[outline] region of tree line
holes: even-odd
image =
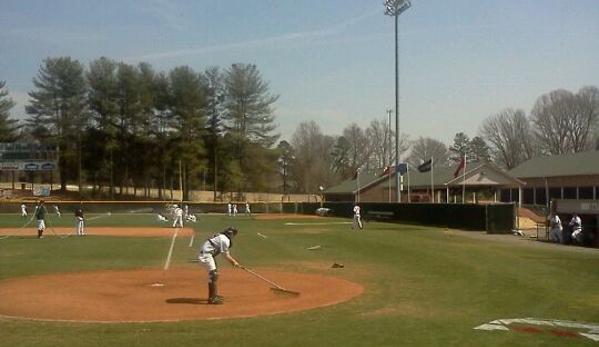
[[[400,134],[399,145],[400,162],[406,162],[414,168],[434,157],[434,166],[456,165],[464,155],[469,161],[490,162],[505,170],[510,170],[533,157],[599,150],[599,89],[594,86],[587,86],[574,93],[564,90],[556,90],[539,97],[528,116],[524,110],[507,108],[483,120],[477,135],[471,138],[463,132],[455,133],[454,142],[449,146],[434,138],[422,137],[411,139],[405,134]],[[347,125],[340,136],[324,135],[315,121],[302,122],[291,138],[291,144],[287,144],[287,158],[295,158],[294,181],[301,182],[303,191],[316,191],[319,185],[331,186],[343,179],[351,178],[357,168],[383,168],[394,165],[397,153],[394,147],[395,135],[386,119],[374,119],[365,130],[354,124]]]
[[[58,170],[61,189],[66,189],[67,184],[91,185],[96,193],[108,189],[110,199],[123,192],[123,187],[171,189],[183,189],[183,199],[188,199],[190,190],[214,190],[214,200],[221,199],[223,193],[235,192],[240,199],[243,192],[314,193],[321,187],[330,187],[352,176],[357,168],[383,168],[393,164],[397,155],[414,167],[433,157],[436,165],[448,165],[466,155],[472,160],[488,161],[508,170],[535,156],[580,152],[599,148],[599,88],[592,86],[582,88],[578,93],[556,90],[540,97],[528,116],[523,110],[506,109],[485,119],[472,139],[463,132],[457,133],[451,146],[426,136],[411,140],[407,134],[400,134],[398,154],[395,149],[395,135],[386,119],[373,119],[365,130],[353,123],[343,128],[340,135],[325,135],[315,121],[301,121],[289,141],[279,139],[276,129],[275,104],[279,96],[271,93],[268,83],[254,64],[234,64],[227,68],[211,67],[198,72],[187,66],[176,67],[167,72],[156,71],[147,63],[132,65],[102,57],[85,66],[69,57],[45,58],[35,77],[26,110],[29,117],[21,122],[10,118],[10,110],[15,104],[10,98],[5,83],[0,80],[0,142],[35,142],[58,145],[60,152]]]
[[[268,82],[264,81],[256,66],[251,64],[234,64],[225,70],[213,66],[199,73],[187,66],[176,67],[167,72],[158,72],[145,62],[135,66],[103,57],[91,62],[87,68],[69,57],[46,58],[33,80],[33,90],[29,92],[30,101],[25,108],[29,117],[20,125],[8,118],[8,111],[14,104],[3,90],[2,141],[33,141],[57,144],[60,151],[58,167],[61,189],[74,182],[91,184],[97,192],[108,186],[112,198],[116,189],[122,193],[124,185],[139,188],[183,189],[183,199],[187,198],[190,190],[208,188],[218,192],[264,191],[271,189],[271,183],[277,171],[277,151],[275,145],[279,137],[275,130],[274,103],[279,97],[270,93]]]

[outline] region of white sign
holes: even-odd
[[[581,203],[581,210],[591,210],[596,211],[594,210],[599,210],[599,203],[595,202],[591,202],[589,203]]]
[[[24,170],[28,171],[49,170],[54,170],[57,166],[56,162],[48,161],[9,161],[5,162],[0,162],[0,170]]]
[[[528,325],[548,327],[550,329],[557,329],[555,328],[573,330],[573,333],[583,337],[585,337],[596,342],[599,342],[599,324],[572,321],[526,318],[516,318],[514,319],[499,319],[478,326],[473,329],[477,330],[498,331],[510,331],[510,325],[514,328],[519,325]]]

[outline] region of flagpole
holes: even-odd
[[[389,170],[388,177],[388,201],[390,204],[391,200],[391,178],[392,174]],[[390,171],[390,167],[389,165],[389,169]]]
[[[463,161],[464,159],[463,175],[462,192],[462,203],[465,204],[465,179],[466,167],[467,163],[466,160],[466,156],[464,153]]]
[[[357,201],[355,202],[360,202],[360,171],[361,171],[358,167],[356,175],[357,185],[357,192],[356,197],[357,195]]]
[[[407,177],[408,195],[408,203],[412,202],[411,201],[410,181],[409,168],[409,163],[406,163],[407,173]]]
[[[432,156],[431,158],[431,203],[434,203],[434,172],[434,160]]]

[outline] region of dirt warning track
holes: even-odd
[[[178,236],[186,237],[190,237],[194,235],[194,230],[191,228],[181,228],[177,229],[168,227],[156,228],[158,227],[85,227],[85,236],[113,236],[136,237],[172,237],[175,231],[177,231]],[[26,237],[28,236],[37,237],[37,227],[32,225],[31,227],[20,229],[0,228],[0,236],[12,235],[20,237]],[[44,233],[44,237],[60,236],[69,235],[76,236],[75,228],[56,227],[52,228],[47,227]]]

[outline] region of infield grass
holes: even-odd
[[[545,331],[536,334],[516,331],[480,331],[472,328],[496,319],[527,317],[599,323],[599,250],[542,244],[514,236],[450,233],[442,229],[400,224],[366,223],[364,231],[351,230],[347,220],[333,218],[278,220],[262,220],[239,217],[234,219],[218,215],[202,215],[200,221],[191,225],[196,231],[194,248],[190,250],[187,237],[176,240],[171,266],[195,266],[188,260],[195,256],[195,248],[203,239],[229,225],[234,225],[240,230],[233,249],[234,256],[245,266],[320,274],[345,278],[364,285],[365,294],[342,304],[300,312],[251,318],[170,323],[137,323],[115,324],[69,323],[0,319],[0,347],[85,346],[173,346],[461,346],[599,346],[589,339],[560,336]],[[171,240],[167,238],[83,237],[47,237],[42,240],[18,235],[0,240],[0,280],[22,276],[57,272],[162,267]],[[159,226],[152,214],[117,214],[88,221],[88,226]],[[0,215],[0,227],[18,228],[24,223],[17,214]],[[51,220],[54,226],[73,226],[73,217],[65,216]],[[344,264],[344,268],[332,269],[332,263]],[[2,298],[2,300],[24,300],[28,298]],[[314,224],[315,220],[332,224]],[[318,245],[317,251],[306,249]]]

